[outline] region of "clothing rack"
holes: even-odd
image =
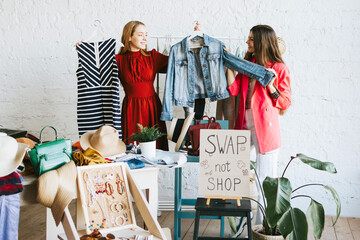
[[[245,36],[244,38],[240,38],[226,37],[216,37],[210,36],[210,37],[220,40],[224,40],[239,41],[244,40],[244,41],[246,40]],[[174,39],[183,39],[188,35],[184,36],[173,36],[169,35],[169,37],[163,36],[151,36],[151,38],[161,39],[165,39],[169,38]]]

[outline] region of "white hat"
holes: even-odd
[[[0,132],[0,177],[2,177],[8,175],[17,169],[17,168],[23,159],[25,152],[26,148],[30,146],[28,145],[23,143],[19,143],[13,138],[9,136],[8,136],[4,133]]]
[[[119,139],[119,135],[117,131],[114,127],[108,125],[104,125],[95,131],[90,131],[83,134],[80,139],[80,143],[81,147],[85,150],[90,147],[98,151],[103,157],[107,157],[120,154],[125,153],[126,149],[126,145],[123,141]]]

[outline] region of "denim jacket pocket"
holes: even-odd
[[[175,76],[178,77],[180,78],[178,79],[188,79],[188,61],[186,60],[177,60],[175,64]]]
[[[210,54],[207,56],[207,60],[209,61],[213,61],[216,60],[220,58],[220,54]]]
[[[177,67],[181,67],[186,66],[188,65],[188,61],[186,60],[177,60],[175,64],[176,64]]]
[[[208,70],[211,76],[211,85],[214,91],[216,88],[216,91],[212,93],[216,95],[220,94],[221,95],[227,89],[222,89],[222,87],[221,87],[223,82],[225,83],[224,86],[226,86],[226,81],[224,78],[223,81],[221,76],[224,76],[223,71],[222,64],[220,61],[220,54],[215,54],[208,54],[207,56],[208,66]]]

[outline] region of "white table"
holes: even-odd
[[[131,170],[132,175],[140,189],[145,190],[147,199],[149,204],[149,208],[151,213],[155,219],[157,218],[158,204],[158,167],[146,167],[144,168]],[[22,206],[30,204],[37,204],[36,198],[37,194],[37,188],[36,183],[37,178],[34,176],[24,176],[24,189],[21,194],[20,205]],[[57,239],[57,235],[64,232],[61,223],[57,228],[50,209],[46,207],[46,239],[51,240]],[[77,227],[79,231],[85,227],[85,223],[82,212],[82,208],[79,201],[77,201]],[[73,187],[77,188],[77,184]]]

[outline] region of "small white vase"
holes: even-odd
[[[152,141],[150,142],[141,142],[140,144],[141,154],[147,158],[150,159],[154,159],[156,154],[156,141]]]

